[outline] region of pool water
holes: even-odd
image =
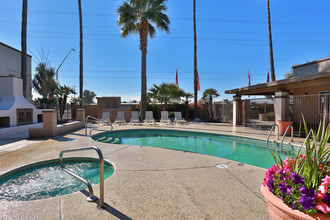
[[[38,165],[29,165],[30,168],[24,169],[21,168],[10,172],[2,176],[7,176],[0,179],[0,200],[15,201],[22,201],[35,200],[47,198],[69,194],[78,191],[88,188],[86,185],[61,169],[58,162],[53,162],[53,163]],[[97,184],[100,182],[99,173],[99,161],[68,161],[64,163],[65,167],[76,174],[90,181],[91,184]],[[114,170],[111,164],[105,163],[104,166],[104,179],[108,178],[113,174]]]
[[[147,146],[157,147],[171,149],[193,152],[215,156],[240,162],[264,168],[269,168],[275,163],[270,152],[279,148],[273,144],[266,148],[266,143],[267,142],[248,138],[242,138],[231,136],[212,134],[208,133],[172,130],[154,129],[135,129],[133,130],[120,130],[93,136],[94,140],[107,143],[128,145]],[[281,153],[283,157],[293,153],[291,147],[284,147]]]

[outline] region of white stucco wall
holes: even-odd
[[[307,75],[321,72],[328,71],[330,70],[330,58],[327,58],[325,59],[301,65],[295,66],[293,68],[293,75],[294,77],[299,76]]]
[[[21,78],[21,52],[18,50],[0,42],[0,76],[14,76],[20,78]],[[29,54],[27,57],[27,92],[26,92],[28,100],[32,100],[31,87],[31,57]]]

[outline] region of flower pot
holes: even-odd
[[[269,216],[271,220],[313,220],[317,219],[322,220],[330,219],[329,217],[327,217],[323,214],[315,214],[309,215],[299,211],[300,210],[295,210],[290,207],[284,203],[281,199],[276,197],[273,193],[269,191],[269,188],[262,185],[261,184],[260,190],[263,195],[268,207]]]
[[[278,125],[279,129],[279,135],[283,135],[284,134],[286,130],[289,125],[292,125],[292,122],[288,121],[283,121],[277,120],[276,123]],[[289,136],[291,135],[291,129],[289,129],[286,135]]]
[[[266,114],[259,114],[259,120],[262,121],[266,121]]]

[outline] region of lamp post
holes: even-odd
[[[61,66],[64,62],[70,53],[71,51],[75,51],[75,49],[73,48],[71,48],[61,63],[56,70],[56,82],[58,82],[58,71]]]

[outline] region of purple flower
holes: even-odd
[[[291,192],[292,188],[291,186],[286,184],[286,182],[283,182],[279,184],[279,188],[282,193],[285,194],[290,195],[290,190]]]
[[[270,191],[272,192],[274,186],[273,182],[274,184],[273,176],[274,175],[270,176],[269,180],[268,178],[267,186],[268,186]]]
[[[299,200],[301,204],[305,210],[308,210],[314,207],[315,207],[315,202],[314,204],[315,198],[315,196],[318,194],[313,190],[315,189],[309,189],[302,186],[299,190],[301,192],[302,196],[300,200]]]
[[[322,200],[324,202],[325,202],[328,207],[330,207],[330,195],[329,194],[325,194]]]
[[[291,174],[291,178],[292,177],[294,182],[296,185],[300,184],[304,184],[304,182],[305,178],[303,178],[295,173],[296,172],[292,172]]]
[[[285,176],[284,175],[284,171],[283,168],[280,172],[280,180],[284,180]]]

